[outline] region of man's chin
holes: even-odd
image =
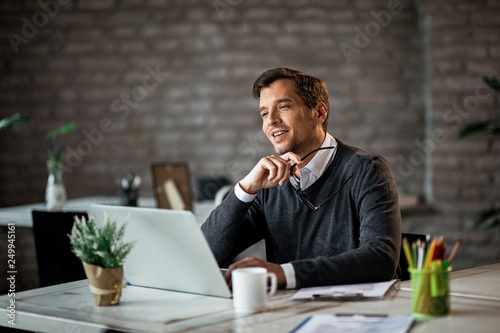
[[[285,154],[289,152],[295,152],[298,147],[296,141],[292,139],[293,140],[287,140],[284,142],[280,143],[276,143],[272,142],[273,146],[274,149],[277,155],[281,155]]]
[[[291,147],[281,146],[283,147],[274,146],[274,149],[277,155],[282,155],[292,151]]]

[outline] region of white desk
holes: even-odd
[[[400,287],[389,299],[376,301],[340,302],[293,302],[288,299],[295,291],[280,290],[268,303],[267,309],[263,312],[251,315],[239,315],[233,311],[232,300],[129,286],[124,289],[120,305],[113,307],[95,307],[86,280],[24,292],[16,294],[16,328],[46,332],[102,332],[110,328],[125,331],[152,332],[288,332],[312,314],[359,313],[386,313],[392,316],[410,314],[411,302],[408,282],[403,282]],[[486,333],[499,331],[500,323],[500,299],[484,299],[484,295],[498,295],[498,281],[500,281],[500,264],[487,266],[451,273],[451,298],[452,314],[445,317],[417,321],[410,332],[477,332]],[[0,297],[0,325],[8,326],[6,312],[9,299],[6,295]],[[462,291],[468,294],[461,296]]]

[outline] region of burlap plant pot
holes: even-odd
[[[89,264],[82,262],[95,303],[98,306],[107,306],[120,304],[119,302],[121,295],[121,290],[126,285],[122,284],[123,278],[123,267],[113,268],[105,268]]]

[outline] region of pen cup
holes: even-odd
[[[443,268],[442,265],[432,265],[431,270],[421,270],[409,268],[411,283],[412,315],[419,318],[426,318],[444,316],[448,315],[450,311],[449,285],[448,274],[451,270],[451,267]]]

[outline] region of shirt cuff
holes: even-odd
[[[287,264],[282,264],[281,266],[284,271],[286,283],[286,289],[295,289],[296,287],[296,282],[295,271],[293,265],[290,263],[285,263]]]
[[[247,203],[251,202],[255,199],[256,195],[257,194],[249,194],[247,193],[243,190],[238,182],[235,186],[234,191],[235,194],[238,199],[243,202]]]

